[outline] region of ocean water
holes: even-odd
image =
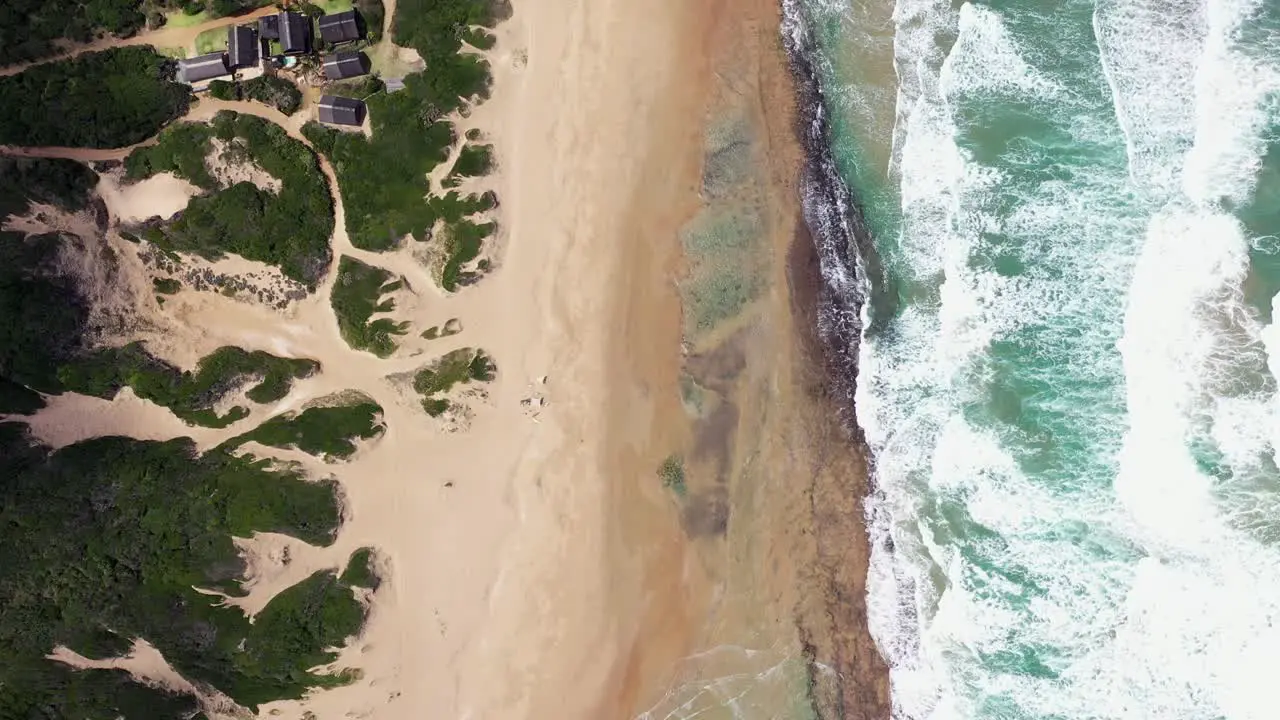
[[[874,548],[869,595],[872,630],[890,665],[895,715],[915,719],[1280,719],[1280,474],[1275,453],[1280,441],[1280,329],[1274,322],[1280,279],[1280,3],[1273,0],[896,0],[787,0],[789,32],[805,34],[821,83],[830,150],[870,234],[857,277],[863,301],[849,346],[856,359],[856,415],[874,462],[868,517]]]

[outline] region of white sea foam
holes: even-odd
[[[1072,517],[1081,523],[1106,516],[1097,503],[1064,504],[1026,482],[995,436],[975,430],[960,417],[962,405],[980,399],[983,358],[994,340],[1042,319],[1044,312],[1077,301],[1062,283],[1034,283],[997,274],[972,262],[986,232],[1023,232],[1058,221],[1087,222],[1088,214],[1068,187],[1050,187],[1002,225],[983,209],[1006,179],[995,169],[977,163],[958,146],[951,102],[981,93],[1043,100],[1061,92],[1058,85],[1027,63],[995,13],[966,5],[952,21],[944,7],[899,2],[899,76],[916,73],[903,90],[898,140],[904,227],[895,268],[917,283],[937,282],[937,303],[922,300],[906,308],[889,334],[868,338],[861,349],[858,397],[859,418],[876,457],[878,494],[869,502],[869,522],[876,549],[869,579],[872,629],[892,666],[896,713],[913,718],[977,718],[974,698],[998,691],[1000,676],[983,673],[979,654],[1007,651],[1009,628],[1027,626],[1029,643],[1075,631],[1081,644],[1098,641],[1096,635],[1073,630],[1071,621],[1087,614],[1104,617],[1107,582],[1075,579],[1052,586],[1028,613],[1006,604],[1017,585],[999,574],[975,568],[945,536],[946,527],[926,518],[926,498],[963,502],[970,516],[1003,537],[1029,536],[1007,552],[988,546],[997,564],[1014,563],[1050,578],[1063,557],[1057,542],[1029,537],[1053,522]],[[938,30],[955,23],[959,35],[944,62],[936,66]]]
[[[1166,134],[1183,133],[1186,155],[1156,155],[1154,159],[1178,171],[1178,193],[1152,220],[1132,284],[1122,343],[1130,424],[1115,485],[1149,557],[1140,563],[1125,602],[1126,617],[1113,640],[1096,657],[1099,695],[1115,715],[1127,710],[1127,717],[1176,718],[1222,717],[1247,720],[1276,717],[1270,675],[1257,669],[1280,662],[1280,555],[1266,538],[1258,507],[1274,509],[1277,496],[1260,458],[1275,455],[1276,401],[1273,393],[1235,391],[1256,369],[1247,366],[1262,342],[1275,349],[1274,332],[1263,328],[1242,300],[1250,243],[1241,224],[1224,211],[1222,200],[1238,205],[1252,196],[1263,145],[1261,130],[1271,120],[1265,94],[1276,91],[1280,68],[1247,55],[1236,46],[1240,25],[1260,4],[1222,1],[1208,4],[1203,52],[1198,56],[1194,88],[1177,87],[1177,99],[1195,111],[1185,128],[1165,127]],[[1208,474],[1195,454],[1195,444],[1211,440],[1222,456],[1211,460],[1231,473],[1223,478]],[[1117,99],[1136,116],[1144,111],[1141,94]],[[1167,53],[1186,53],[1186,48],[1169,48]]]
[[[1273,717],[1251,663],[1280,660],[1272,621],[1280,622],[1280,556],[1259,541],[1247,520],[1268,506],[1250,486],[1229,487],[1206,475],[1189,441],[1215,437],[1227,464],[1259,476],[1259,457],[1275,448],[1275,398],[1220,393],[1250,346],[1280,347],[1280,331],[1260,326],[1241,301],[1249,241],[1218,201],[1242,202],[1251,191],[1263,118],[1260,88],[1274,88],[1267,63],[1238,54],[1231,43],[1246,2],[1201,12],[1191,5],[1105,2],[1093,17],[1116,106],[1128,140],[1129,168],[1139,192],[1131,197],[1112,179],[1075,176],[1037,184],[999,219],[983,210],[1014,178],[1001,170],[982,166],[959,147],[952,103],[1013,96],[1070,104],[1076,98],[1025,56],[997,13],[965,5],[956,15],[938,4],[899,2],[899,76],[905,78],[898,131],[904,226],[893,268],[914,284],[937,289],[917,297],[884,334],[867,338],[860,353],[859,417],[876,458],[877,494],[868,505],[875,548],[869,581],[871,625],[893,668],[895,712],[910,718],[1060,717],[1147,718]],[[1121,448],[1103,433],[1089,439],[1101,468],[1115,452],[1114,497],[1103,482],[1062,493],[1023,473],[999,427],[978,428],[964,414],[986,400],[991,343],[1039,326],[1038,342],[1069,341],[1083,352],[1037,378],[1087,414],[1081,400],[1095,400],[1103,428],[1106,391],[1079,388],[1124,374],[1130,423]],[[996,275],[973,258],[984,250],[984,232],[1021,238],[1020,257],[1035,263],[1013,279]],[[1105,341],[1116,327],[1124,285],[1130,285],[1120,362]],[[936,28],[953,26],[959,34],[946,60],[939,64]],[[1083,142],[1101,145],[1106,135],[1077,117],[1071,133]],[[1142,240],[1140,215],[1153,199],[1170,202],[1152,217]],[[990,534],[956,538],[971,522]],[[1027,657],[1036,657],[1046,675],[1027,672]]]
[[[1171,193],[1178,181],[1180,166],[1168,160],[1185,152],[1191,141],[1186,129],[1193,124],[1194,105],[1188,101],[1193,92],[1200,48],[1204,42],[1206,19],[1202,0],[1098,0],[1093,18],[1094,31],[1101,49],[1101,64],[1114,94],[1116,114],[1128,141],[1130,171],[1136,181],[1150,192]]]

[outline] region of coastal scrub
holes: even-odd
[[[66,364],[59,370],[58,379],[66,390],[108,399],[113,398],[124,386],[130,386],[138,396],[170,409],[177,416],[188,423],[217,428],[225,427],[249,415],[248,408],[236,405],[221,416],[214,407],[234,390],[249,384],[245,397],[256,403],[276,402],[287,394],[294,380],[310,376],[320,368],[314,360],[282,358],[260,351],[250,352],[231,346],[222,347],[202,359],[194,372],[183,372],[148,353],[141,343],[136,342],[123,347],[101,349]]]
[[[274,598],[252,624],[241,611],[196,588],[238,594],[244,566],[231,537],[278,531],[317,545],[331,542],[341,517],[333,485],[270,469],[266,462],[218,451],[198,455],[189,439],[159,442],[117,437],[93,439],[50,452],[31,441],[22,425],[0,422],[0,521],[5,541],[0,546],[0,645],[6,649],[6,663],[0,663],[0,713],[7,717],[130,717],[177,718],[189,715],[194,702],[136,685],[124,673],[96,670],[74,672],[44,657],[59,645],[95,658],[120,654],[133,638],[146,639],[186,678],[215,687],[250,708],[268,700],[301,696],[307,688],[344,682],[342,677],[314,675],[309,669],[334,657],[329,650],[360,630],[364,611],[347,587],[330,574],[320,574]]]
[[[254,429],[227,442],[226,447],[235,447],[251,441],[278,448],[294,448],[316,456],[339,459],[350,457],[356,451],[356,441],[378,437],[386,429],[381,421],[382,408],[376,402],[368,401],[350,405],[308,408],[299,413],[286,413],[268,420]]]
[[[333,259],[329,242],[333,229],[333,201],[315,155],[275,124],[256,116],[224,111],[217,114],[210,125],[181,125],[164,132],[155,146],[136,149],[125,161],[127,177],[141,179],[159,172],[171,172],[211,192],[193,198],[182,213],[171,222],[145,229],[144,238],[164,249],[194,252],[213,260],[229,253],[279,266],[285,275],[314,289]],[[278,193],[244,180],[220,190],[209,173],[206,160],[215,138],[223,143],[229,162],[252,162],[282,183]]]
[[[130,46],[83,54],[70,59],[33,66],[17,74],[0,77],[0,105],[6,109],[0,116],[0,144],[24,146],[60,146],[98,148],[118,148],[141,142],[187,111],[191,97],[189,87],[174,80],[175,63],[147,46]]]
[[[451,407],[451,403],[445,396],[455,385],[473,382],[488,382],[493,380],[496,375],[496,366],[484,351],[471,348],[462,348],[446,354],[428,366],[418,371],[414,377],[414,389],[422,398],[422,406],[428,415],[435,417],[440,416]]]
[[[331,292],[331,301],[343,339],[354,349],[367,350],[380,357],[386,357],[395,351],[397,344],[393,337],[407,333],[408,323],[385,318],[372,319],[374,314],[390,312],[396,307],[392,299],[382,300],[383,296],[400,288],[402,280],[393,280],[390,272],[345,256],[340,261],[337,281]]]

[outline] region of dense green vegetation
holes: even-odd
[[[60,240],[52,235],[27,237],[17,232],[0,231],[0,319],[0,378],[12,384],[4,394],[4,403],[9,407],[30,406],[32,396],[12,386],[23,386],[50,394],[62,390],[56,372],[59,365],[80,351],[82,330],[88,316],[87,306],[73,283],[49,272],[56,258]],[[11,215],[24,213],[31,201],[50,204],[74,212],[86,206],[97,176],[86,167],[74,161],[0,158],[0,221]]]
[[[492,155],[493,149],[492,145],[484,145],[466,144],[460,152],[459,156],[450,172],[450,176],[457,177],[473,177],[485,175],[491,171],[493,163]]]
[[[288,393],[293,380],[311,375],[319,368],[314,360],[280,358],[261,351],[249,352],[237,347],[222,347],[201,360],[195,372],[183,372],[149,354],[138,342],[124,347],[100,349],[63,366],[58,375],[63,387],[74,392],[110,399],[124,386],[130,386],[138,396],[168,408],[178,417],[189,423],[216,428],[225,427],[247,416],[250,412],[244,406],[236,406],[220,417],[213,407],[232,391],[248,382],[254,382],[245,395],[254,403],[276,402]]]
[[[119,652],[130,638],[145,637],[189,680],[211,684],[249,707],[271,699],[300,696],[307,686],[335,684],[343,679],[311,675],[308,668],[333,658],[324,649],[359,631],[364,613],[348,587],[330,573],[321,573],[277,596],[252,625],[241,612],[193,589],[200,586],[235,593],[243,565],[230,538],[265,531],[288,533],[311,543],[330,543],[340,517],[333,487],[268,469],[266,463],[217,451],[196,456],[191,441],[148,442],[122,438],[93,439],[51,453],[31,443],[18,424],[0,424],[0,646],[6,649],[6,663],[0,663],[0,717],[180,718],[192,703],[126,683],[113,674],[96,671],[73,673],[43,657],[59,644],[95,657]]]
[[[210,83],[209,92],[214,98],[231,101],[253,100],[278,110],[286,115],[292,115],[302,104],[302,93],[294,83],[282,77],[264,74],[243,82],[237,82],[222,80],[215,80]]]
[[[393,336],[406,334],[408,322],[395,322],[389,318],[371,319],[374,314],[389,312],[394,309],[394,300],[381,300],[382,296],[399,288],[402,281],[392,280],[390,272],[345,256],[340,261],[337,280],[331,294],[331,301],[343,339],[353,348],[372,352],[380,357],[388,357],[398,347]]]
[[[459,383],[468,383],[473,381],[488,382],[496,376],[496,366],[484,351],[471,348],[462,348],[446,354],[428,366],[418,371],[414,378],[414,388],[422,397],[422,406],[427,413],[435,418],[450,408],[450,402],[442,396]]]
[[[6,414],[29,415],[46,406],[42,396],[23,385],[0,375],[0,414]]]
[[[365,547],[357,550],[350,557],[347,567],[340,578],[341,582],[357,587],[362,587],[376,590],[380,584],[380,579],[375,565],[376,559],[376,554],[373,548]]]
[[[367,40],[374,44],[381,39],[385,16],[385,10],[382,0],[357,0],[354,4],[363,21]]]
[[[424,339],[433,340],[451,336],[461,332],[462,326],[460,319],[456,318],[451,318],[445,322],[443,326],[433,326],[422,332],[421,335]]]
[[[216,189],[219,185],[206,166],[211,129],[208,125],[196,123],[180,123],[161,131],[156,144],[135,149],[124,160],[126,179],[141,180],[160,173],[168,172],[186,179],[196,186],[209,191]]]
[[[341,516],[333,485],[270,469],[270,463],[217,450],[198,456],[190,439],[156,442],[114,437],[84,441],[52,452],[36,443],[21,424],[0,422],[0,649],[0,719],[187,720],[199,710],[194,699],[139,685],[121,671],[74,671],[45,657],[60,644],[94,659],[124,654],[135,637],[154,644],[177,671],[195,683],[213,686],[250,708],[268,700],[299,697],[310,687],[340,684],[345,677],[312,675],[308,669],[334,658],[327,650],[360,630],[364,612],[350,586],[331,573],[320,573],[275,597],[252,624],[243,613],[195,587],[237,595],[244,568],[231,537],[279,531],[319,545],[331,542]],[[61,241],[55,235],[24,238],[20,232],[0,232],[0,379],[0,405],[9,413],[32,409],[41,399],[28,388],[54,393],[64,390],[56,368],[79,363],[87,314],[78,288],[57,275],[51,262]],[[305,361],[288,361],[229,348],[210,355],[194,374],[159,373],[149,364],[138,370],[144,387],[187,407],[199,405],[191,399],[240,371],[263,376],[250,393],[255,402],[281,398]],[[0,159],[0,216],[24,211],[31,198],[70,210],[84,207],[96,175],[71,161]],[[105,369],[94,380],[122,377]]]
[[[157,294],[175,294],[181,289],[182,283],[178,279],[172,278],[153,278],[153,288]]]
[[[449,123],[431,120],[419,99],[407,88],[397,93],[380,93],[367,98],[373,135],[372,141],[361,134],[342,132],[309,122],[302,131],[317,149],[327,155],[334,164],[345,205],[347,228],[352,242],[356,247],[373,250],[391,250],[404,237],[411,234],[421,240],[430,229],[432,221],[424,206],[424,199],[429,189],[426,176],[436,165],[447,160],[449,148],[453,141],[453,130]],[[411,75],[406,80],[406,85],[423,83],[421,75]]]
[[[249,441],[255,441],[264,445],[281,448],[294,448],[314,455],[341,458],[349,457],[356,449],[355,440],[375,438],[385,430],[380,420],[382,409],[376,402],[368,401],[350,405],[308,408],[299,413],[288,413],[272,418],[253,430],[228,441],[227,446],[237,446]]]
[[[189,87],[173,80],[174,62],[158,54],[150,47],[133,46],[80,55],[72,59],[33,66],[16,75],[0,77],[0,105],[6,109],[0,116],[0,143],[24,146],[66,146],[104,148],[122,147],[144,140],[187,111],[190,100]]]
[[[260,117],[225,111],[217,114],[210,125],[181,125],[165,131],[156,146],[135,150],[126,160],[126,170],[133,179],[168,170],[201,186],[212,181],[202,159],[211,151],[213,137],[222,141],[234,160],[251,160],[282,183],[278,194],[245,181],[191,200],[183,214],[165,226],[148,228],[145,238],[163,248],[194,252],[214,259],[228,252],[279,266],[286,276],[314,288],[332,260],[329,240],[333,230],[333,203],[316,157],[301,143],[289,137],[282,128]]]
[[[374,250],[392,249],[407,235],[424,242],[442,215],[424,201],[430,189],[425,176],[448,158],[448,150],[455,140],[453,126],[441,119],[472,98],[487,95],[490,73],[486,61],[473,54],[459,54],[464,42],[483,48],[492,43],[487,33],[471,29],[476,26],[492,27],[498,20],[497,4],[488,0],[405,0],[396,6],[395,43],[415,48],[426,62],[427,70],[406,76],[404,90],[386,94],[377,83],[351,95],[367,100],[373,133],[371,139],[358,134],[341,132],[310,122],[303,131],[316,148],[333,160],[345,204],[348,233],[356,247]],[[447,245],[441,265],[443,280],[455,288],[461,278],[460,267],[478,255],[481,241],[494,230],[492,225],[471,223],[455,228],[460,219],[443,219],[447,226],[442,235]],[[490,163],[484,150],[469,151],[464,169],[475,170]]]
[[[54,41],[62,39],[86,43],[98,31],[124,36],[132,35],[142,28],[146,17],[139,11],[139,0],[6,0],[0,6],[0,66],[7,65],[50,55],[55,51]]]

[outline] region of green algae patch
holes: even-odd
[[[760,217],[750,208],[730,207],[718,210],[703,210],[682,229],[681,237],[689,267],[687,275],[681,283],[681,290],[684,297],[685,335],[692,338],[711,330],[725,321],[738,315],[759,293],[764,285],[762,274],[763,260],[758,256],[763,234]]]

